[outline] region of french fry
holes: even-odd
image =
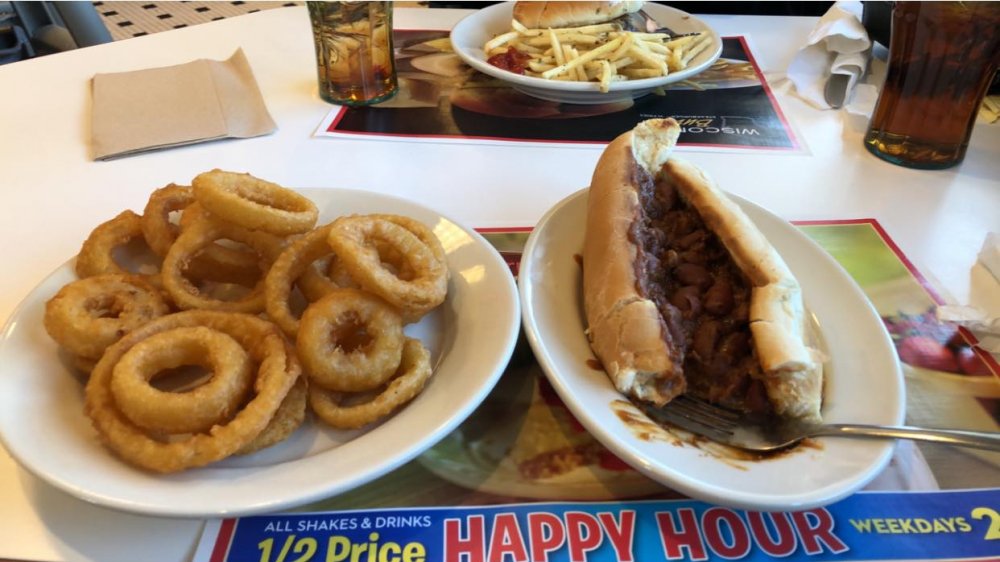
[[[660,71],[663,76],[667,75],[670,71],[668,64],[664,59],[656,55],[642,49],[639,43],[634,43],[628,52],[633,57],[647,66]]]
[[[621,74],[631,79],[644,79],[658,77],[663,75],[659,69],[653,69],[643,68],[641,69],[622,69]]]
[[[698,36],[689,35],[675,39],[670,40],[665,43],[665,46],[671,49],[676,49],[684,46],[688,44],[693,42]]]
[[[557,35],[551,30],[549,30],[552,52],[558,65],[564,65],[566,61],[565,58],[561,43]]]
[[[664,76],[687,67],[691,61],[711,45],[711,36],[703,33],[674,38],[664,33],[647,33],[623,31],[617,22],[567,28],[531,29],[512,19],[510,31],[498,35],[487,42],[483,49],[489,57],[513,49],[528,56],[524,70],[525,75],[551,80],[596,82],[601,92],[608,92],[613,82]]]
[[[593,60],[604,54],[612,52],[620,45],[623,39],[619,38],[592,50],[571,61],[568,61],[556,68],[542,73],[543,78],[550,78],[558,75],[588,61]]]
[[[643,40],[639,42],[641,42],[644,49],[653,53],[661,54],[666,55],[670,53],[670,49],[661,43],[650,41]]]
[[[630,48],[634,42],[632,35],[628,35],[623,38],[621,45],[614,51],[609,55],[608,59],[612,61],[618,60],[624,57],[629,48]]]
[[[510,31],[493,38],[484,45],[484,51],[488,52],[518,37],[518,32],[514,31]]]
[[[696,56],[706,49],[707,49],[710,44],[710,38],[706,36],[694,44],[683,56],[681,60],[682,67],[686,67],[689,62]]]
[[[555,68],[556,64],[549,64],[541,62],[534,60],[529,60],[527,63],[528,68],[532,71],[537,73],[541,73],[545,71],[550,69]]]
[[[564,34],[554,33],[557,39],[561,43],[565,43],[587,45],[596,45],[601,41],[601,37],[593,35],[581,34]],[[544,47],[552,45],[551,35],[546,35],[526,39],[522,43],[537,47]]]
[[[616,71],[608,60],[600,60],[600,65],[599,82],[601,91],[605,92],[609,91],[611,81]]]

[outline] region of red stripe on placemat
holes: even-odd
[[[443,139],[472,140],[497,141],[527,143],[554,144],[604,145],[607,142],[596,140],[566,140],[532,139],[516,138],[496,136],[458,135],[432,134],[402,133],[394,133],[362,131],[335,130],[333,123],[327,131],[342,134],[368,136],[414,138]]]
[[[742,145],[709,143],[702,143],[687,142],[676,145],[679,147],[696,147],[715,148],[738,149],[754,150],[773,151],[786,151],[795,150],[795,147],[765,146]],[[794,144],[796,139],[791,135],[788,136]]]
[[[487,228],[476,228],[475,230],[480,233],[518,233],[531,232],[533,229],[533,227],[491,227]]]
[[[224,519],[220,525],[219,532],[217,536],[216,542],[209,560],[211,562],[223,562],[226,557],[236,525],[236,519]]]
[[[327,128],[327,132],[336,132],[336,127],[346,114],[347,106],[342,106],[335,117]]]

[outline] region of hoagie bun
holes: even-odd
[[[515,2],[513,9],[513,18],[528,28],[558,28],[582,26],[607,22],[624,15],[638,11],[643,5],[642,1],[613,1],[521,1]]]
[[[805,340],[805,316],[799,284],[775,249],[736,204],[727,197],[701,169],[670,154],[681,129],[674,119],[647,120],[608,144],[596,167],[590,188],[583,260],[584,300],[590,345],[620,393],[661,406],[684,392],[737,409],[795,419],[819,420],[822,395],[822,364]]]

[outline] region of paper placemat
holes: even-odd
[[[639,99],[599,105],[566,104],[538,99],[514,90],[502,82],[473,70],[451,51],[447,31],[397,30],[394,35],[400,91],[395,98],[379,105],[362,108],[334,107],[319,126],[316,137],[364,138],[413,142],[586,146],[603,145],[643,120],[659,117],[675,117],[682,127],[677,150],[737,152],[773,151],[794,153],[806,150],[777,103],[745,37],[724,37],[721,58],[705,72]]]

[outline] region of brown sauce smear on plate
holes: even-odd
[[[737,469],[746,470],[746,466],[739,464],[741,462],[754,462],[778,459],[807,449],[822,450],[822,444],[812,439],[806,439],[793,447],[769,453],[757,453],[724,445],[669,424],[658,424],[644,414],[630,401],[619,399],[609,404],[615,414],[632,432],[638,439],[649,442],[662,441],[675,446],[691,446]]]

